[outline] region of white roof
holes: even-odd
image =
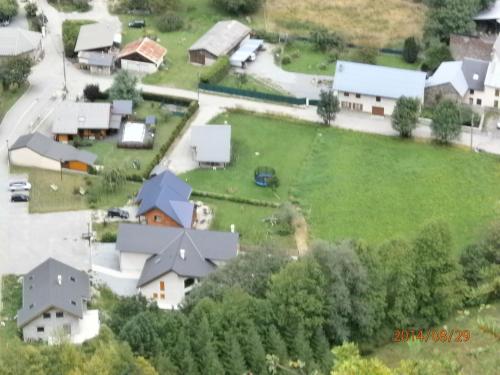
[[[127,122],[124,127],[123,131],[122,142],[124,143],[131,142],[135,142],[142,143],[144,140],[146,129],[146,127],[144,123]]]
[[[24,30],[19,28],[9,27],[0,27],[0,56],[14,56],[32,51],[37,49],[41,43],[42,37],[41,33]]]
[[[231,125],[203,125],[201,126],[193,126],[191,129],[191,143],[192,147],[196,148],[196,154],[195,158],[197,162],[205,162],[228,163],[230,162],[231,154]]]
[[[451,84],[454,88],[461,96],[465,95],[468,89],[468,85],[462,70],[462,61],[450,61],[448,62],[443,62],[431,77],[430,76],[426,83],[426,87],[432,87],[447,84]]]
[[[250,33],[251,29],[247,26],[235,20],[231,20],[229,21],[219,21],[189,48],[190,51],[195,50],[205,50],[218,57],[226,54],[236,46]]]
[[[81,26],[75,48],[75,52],[105,48],[113,46],[113,42],[122,36],[118,37],[119,31],[118,27],[109,23],[94,23]]]
[[[500,19],[500,0],[496,0],[489,8],[482,11],[476,16],[475,15],[474,20],[478,21],[491,20],[496,20]]]
[[[89,103],[64,101],[61,104],[56,113],[52,128],[52,132],[56,134],[77,134],[79,129],[109,129],[111,107],[110,103]]]
[[[336,67],[336,72],[334,77],[333,90],[340,91],[396,99],[400,98],[401,96],[423,98],[424,94],[426,75],[424,72],[373,65],[338,60]]]
[[[240,63],[248,60],[255,51],[257,51],[264,42],[262,39],[248,39],[242,43],[238,50],[230,57],[230,61]]]

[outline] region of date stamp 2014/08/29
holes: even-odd
[[[450,343],[454,342],[459,343],[467,343],[471,338],[470,330],[450,329],[442,329],[395,329],[392,340],[394,342],[400,342],[402,343],[412,341],[443,343]]]

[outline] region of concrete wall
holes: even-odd
[[[131,272],[138,273],[142,272],[142,270],[146,261],[151,255],[151,254],[134,253],[130,253],[120,253],[120,270],[123,272]]]
[[[349,110],[346,107],[346,103],[350,103],[362,106],[362,110],[358,109],[352,109],[352,110],[365,112],[368,113],[372,113],[372,107],[384,107],[384,115],[391,115],[394,109],[397,100],[388,98],[382,97],[380,102],[376,102],[376,96],[364,95],[361,94],[359,98],[356,97],[356,93],[348,93],[348,96],[344,96],[344,92],[340,91],[337,93],[340,104],[342,110]]]
[[[456,101],[460,101],[462,99],[454,88],[451,84],[446,84],[442,85],[428,87],[425,90],[425,104],[428,106],[434,106],[440,101],[444,99],[448,99]]]
[[[20,148],[22,149],[17,149],[10,152],[10,160],[12,164],[19,166],[33,167],[38,168],[51,170],[58,171],[60,170],[60,162],[55,160],[44,157],[31,150],[27,148]]]
[[[143,73],[152,73],[156,72],[158,67],[155,64],[131,60],[123,59],[121,59],[121,67],[124,71],[125,70]]]
[[[23,337],[25,341],[34,340],[39,340],[48,341],[50,337],[60,338],[65,336],[63,325],[69,325],[72,336],[80,333],[80,319],[64,311],[63,312],[63,318],[56,318],[56,312],[61,311],[57,309],[51,309],[47,311],[51,314],[50,318],[44,319],[42,315],[27,324],[23,329]],[[37,327],[44,327],[44,332],[37,332]]]
[[[156,301],[159,307],[163,309],[176,309],[183,299],[186,292],[192,289],[192,287],[185,289],[184,286],[185,277],[179,276],[175,272],[170,272],[162,276],[145,285],[139,289],[141,294],[142,294],[147,298]],[[160,289],[160,284],[163,280],[165,288],[163,292]]]

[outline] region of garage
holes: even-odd
[[[384,107],[382,107],[372,106],[372,115],[375,115],[384,116]]]

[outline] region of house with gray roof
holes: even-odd
[[[186,228],[191,228],[196,220],[196,212],[194,203],[189,201],[192,189],[188,184],[179,178],[169,170],[166,170],[145,181],[136,198],[136,203],[139,204],[137,215],[140,221],[144,221],[147,224],[157,226],[166,226]]]
[[[25,341],[45,341],[51,344],[56,343],[63,339],[68,339],[74,343],[80,343],[98,335],[100,326],[98,310],[87,310],[87,303],[90,299],[90,284],[88,275],[83,271],[78,270],[52,258],[49,258],[22,277],[22,307],[17,314],[17,326],[23,330],[23,337]]]
[[[111,75],[114,65],[115,55],[110,53],[87,51],[80,51],[78,54],[78,62],[80,69],[89,70],[91,74],[102,75]]]
[[[157,302],[160,308],[168,309],[177,308],[195,284],[231,259],[237,256],[239,247],[239,237],[238,233],[226,232],[206,231],[182,228],[163,227],[135,224],[120,224],[117,237],[116,248],[120,255],[120,268],[122,272],[133,273],[138,275],[137,287],[139,292],[148,298]]]
[[[426,104],[431,105],[435,104],[441,99],[446,98],[461,101],[468,104],[482,106],[482,93],[485,88],[485,78],[488,70],[489,62],[467,58],[461,61],[455,61],[443,62],[432,76],[427,79],[425,98]]]
[[[426,74],[424,72],[351,62],[339,60],[336,65],[336,70],[333,85],[333,92],[338,96],[341,107],[343,109],[370,113],[374,115],[391,115],[398,99],[403,96],[418,98],[423,104],[424,98],[424,94]]]
[[[200,167],[225,167],[230,163],[231,157],[231,126],[226,124],[227,125],[213,125],[191,126],[191,145],[193,153],[193,157]]]
[[[479,30],[490,33],[499,33],[500,29],[498,24],[500,19],[500,0],[494,0],[487,8],[482,10],[473,18]]]
[[[119,46],[121,43],[121,34],[119,29],[116,25],[109,23],[102,22],[100,23],[95,23],[83,25],[80,28],[74,51],[77,54],[82,51],[104,52],[106,53],[111,51],[114,46]]]
[[[111,120],[111,103],[97,103],[79,102],[63,101],[57,109],[55,115],[52,126],[52,132],[57,141],[66,143],[72,140],[76,135],[82,138],[95,139],[101,139],[118,129],[114,129],[110,126]]]
[[[249,27],[236,20],[229,20],[225,21],[219,21],[189,48],[189,59],[191,63],[205,65],[209,65],[216,61],[220,56],[230,55],[237,50],[242,42],[249,38],[251,30]]]
[[[22,135],[16,141],[9,149],[9,160],[13,165],[59,171],[63,168],[84,172],[88,172],[95,162],[97,158],[95,154],[82,150],[80,150],[70,145],[60,143],[38,132]]]
[[[43,51],[42,34],[37,32],[30,31],[19,28],[11,27],[0,27],[0,62],[9,58],[21,56],[26,56],[32,58],[33,60],[37,60],[42,57]]]

